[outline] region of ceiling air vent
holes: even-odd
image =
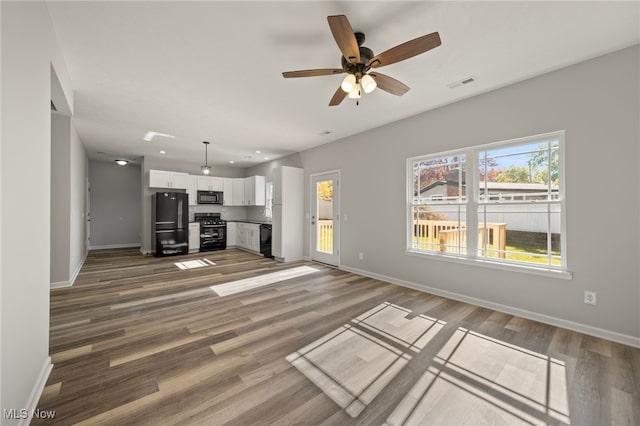
[[[470,76],[468,77],[463,79],[449,84],[447,86],[452,89],[475,82],[478,79],[474,76]]]

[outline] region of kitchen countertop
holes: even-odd
[[[229,219],[225,221],[228,222],[240,222],[244,223],[263,224],[267,224],[271,225],[273,223],[270,221],[261,221],[253,220],[233,219]]]

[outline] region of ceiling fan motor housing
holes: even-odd
[[[360,62],[356,63],[352,63],[348,62],[344,56],[341,56],[341,63],[344,70],[348,73],[356,75],[358,79],[362,77],[370,68],[369,63],[371,59],[375,56],[373,51],[369,48],[361,45],[364,41],[365,37],[363,33],[356,32],[355,34],[359,47],[360,58]]]

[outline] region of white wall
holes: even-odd
[[[131,163],[124,166],[119,166],[113,161],[90,161],[90,213],[91,217],[90,226],[90,249],[140,245],[141,231],[141,165]]]
[[[640,239],[640,169],[638,165],[640,139],[639,106],[640,47],[636,46],[459,102],[301,153],[306,179],[305,210],[309,209],[309,174],[341,168],[341,211],[349,219],[341,224],[341,266],[448,292],[525,313],[593,333],[606,334],[640,346]],[[567,260],[574,279],[564,280],[406,255],[406,159],[410,157],[544,133],[566,129],[566,166]],[[611,184],[624,189],[624,209],[597,203],[592,194],[610,194]],[[583,304],[583,293],[586,289],[598,292],[598,304],[594,306]],[[305,255],[309,256],[308,227],[305,234]],[[358,252],[364,252],[364,261],[358,260]]]
[[[0,392],[1,409],[33,409],[52,365],[48,356],[49,330],[50,196],[51,115],[50,110],[51,60],[55,57],[53,65],[64,86],[69,80],[56,44],[55,37],[44,2],[4,2],[0,2],[2,47],[1,52],[1,138],[0,197],[2,201],[0,216],[0,315],[1,319],[0,372],[1,379]],[[65,87],[63,92],[70,96],[72,92],[70,87]],[[3,424],[13,424],[17,421],[3,420]],[[38,190],[39,197],[33,197],[34,189]]]

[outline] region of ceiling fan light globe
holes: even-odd
[[[349,93],[353,91],[356,84],[356,79],[355,75],[351,74],[348,74],[344,79],[341,85],[342,90],[346,92],[347,93]]]
[[[356,83],[352,91],[349,92],[348,97],[351,99],[360,99],[361,97],[361,95],[360,84]]]
[[[376,82],[370,75],[367,74],[362,77],[361,82],[364,92],[368,94],[372,92],[377,87],[377,83]]]

